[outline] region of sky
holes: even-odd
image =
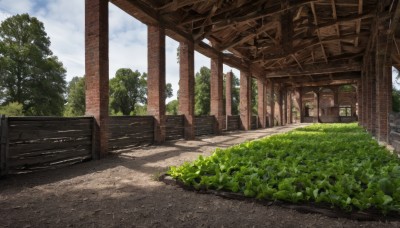
[[[84,63],[85,59],[84,46],[84,0],[0,0],[0,22],[13,15],[26,13],[39,19],[44,25],[46,33],[50,38],[51,44],[50,48],[63,64],[67,71],[65,80],[69,81],[75,76],[83,76],[85,73]],[[118,68],[130,68],[135,71],[143,72],[147,72],[147,27],[139,21],[127,14],[111,3],[109,5],[109,76],[113,78]],[[167,100],[168,101],[176,98],[176,91],[178,90],[179,76],[179,64],[177,63],[176,52],[179,43],[168,37],[166,39],[166,79],[167,83],[171,83],[174,91],[174,97]],[[203,66],[210,67],[210,59],[196,52],[195,55],[195,73]],[[239,71],[224,65],[224,72],[232,71],[239,77]]]

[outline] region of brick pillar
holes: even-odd
[[[318,91],[314,91],[314,96],[315,108],[316,118],[315,122],[318,123],[319,123],[319,102],[320,104],[319,99],[319,93]]]
[[[377,132],[376,132],[378,140],[385,142],[389,142],[389,115],[392,109],[391,104],[392,100],[391,99],[392,86],[391,71],[392,64],[391,59],[391,48],[393,41],[391,38],[382,31],[379,31],[377,37],[376,64],[376,95],[377,103],[376,101],[377,119]]]
[[[185,121],[184,126],[184,133],[185,139],[190,140],[195,138],[194,123],[194,76],[194,44],[191,42],[180,42],[180,70],[179,93],[179,99],[178,97],[179,105],[179,113],[184,116]]]
[[[291,124],[293,123],[292,118],[292,90],[288,90],[287,95],[287,103],[286,101],[287,105],[287,124]]]
[[[365,117],[364,110],[364,106],[363,101],[365,98],[363,97],[364,93],[365,87],[363,86],[364,80],[363,76],[365,72],[363,72],[361,78],[358,83],[358,101],[359,117],[358,122],[359,126],[363,126],[363,122]]]
[[[281,125],[286,125],[287,123],[287,115],[288,117],[287,108],[288,107],[287,100],[287,89],[285,88],[283,89],[282,90],[282,115],[283,113],[282,118],[282,122],[283,124]]]
[[[165,142],[165,86],[166,82],[165,75],[165,29],[157,25],[148,25],[148,77],[147,81],[148,91],[147,100],[148,98],[147,113],[155,117],[155,127],[154,138],[155,142],[160,143]]]
[[[85,115],[94,116],[96,122],[95,137],[96,140],[95,147],[96,154],[103,157],[108,153],[108,140],[107,133],[109,92],[109,75],[108,28],[108,0],[85,0],[85,55],[86,107]]]
[[[367,67],[366,72],[362,75],[363,85],[363,115],[362,126],[366,129],[368,128],[368,124],[370,113],[371,110],[369,108],[370,102],[368,99],[369,93],[368,93],[370,89],[368,86],[368,78],[370,77],[374,77],[374,75],[371,75],[371,73],[368,66]],[[369,61],[368,59],[367,61]]]
[[[257,98],[258,106],[258,116],[259,120],[258,120],[260,128],[265,128],[267,127],[266,120],[266,89],[265,80],[263,79],[258,78],[257,81],[258,99]]]
[[[372,135],[376,135],[376,127],[377,127],[376,123],[377,119],[376,118],[377,114],[376,105],[376,77],[375,64],[376,62],[375,53],[371,53],[370,56],[369,61],[370,61],[366,79],[367,88],[366,101],[367,105],[366,122],[367,129]]]
[[[226,72],[226,80],[225,78],[226,84],[226,95],[226,107],[225,109],[227,117],[232,115],[232,96],[233,74],[232,72],[228,72],[227,74]]]
[[[278,93],[277,91],[278,97],[277,106],[279,114],[278,119],[279,124],[277,124],[281,126],[285,125],[283,123],[283,96],[281,86],[281,84],[279,84],[278,87]]]
[[[293,105],[295,108],[297,112],[296,119],[295,117],[296,121],[294,122],[298,123],[300,122],[301,124],[302,116],[303,116],[302,111],[301,94],[301,88],[295,88],[294,92],[293,101]]]
[[[214,131],[217,134],[223,133],[222,132],[224,124],[223,105],[223,59],[221,54],[216,57],[211,58],[211,67],[210,90],[210,115],[214,115],[216,120]]]
[[[242,125],[242,129],[245,130],[250,130],[251,128],[251,76],[249,72],[241,71],[240,74],[240,117]]]
[[[360,111],[361,115],[359,121],[359,125],[362,127],[364,127],[365,115],[365,103],[364,105],[365,97],[365,89],[366,91],[364,80],[365,82],[365,80],[364,76],[365,72],[362,72],[360,80],[360,105],[359,103]]]
[[[267,101],[268,119],[268,125],[269,127],[273,127],[274,125],[274,112],[275,106],[274,108],[275,103],[274,98],[274,84],[272,81],[268,81],[267,86]]]

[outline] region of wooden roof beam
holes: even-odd
[[[320,74],[339,73],[344,72],[361,71],[362,68],[361,63],[354,62],[349,64],[347,60],[344,62],[336,62],[321,64],[303,65],[303,70],[297,67],[293,67],[282,69],[271,70],[271,69],[265,71],[266,77],[267,78],[286,77],[293,76],[316,75]]]
[[[358,3],[358,13],[359,15],[362,14],[363,10],[363,0],[359,0]],[[361,19],[360,19],[356,21],[356,32],[357,34],[360,33],[361,27]],[[359,43],[359,39],[357,38],[356,37],[355,43],[355,47],[358,47]]]
[[[281,9],[269,9],[261,10],[252,8],[253,14],[246,13],[240,16],[232,17],[232,12],[230,11],[217,15],[211,20],[213,21],[206,25],[213,25],[217,28],[222,27],[229,26],[233,23],[239,23],[243,22],[256,20],[265,17],[280,14],[285,11],[305,5],[311,3],[319,1],[317,0],[299,0],[294,3],[290,4],[288,8],[284,9],[280,8]],[[192,23],[198,21],[206,19],[207,15],[201,15],[196,17],[190,17],[183,21],[179,24],[180,26]],[[242,6],[241,10],[246,11],[245,6]],[[237,9],[234,9],[232,11],[236,13]],[[192,28],[196,30],[196,27]]]
[[[253,60],[253,62],[265,61],[272,60],[276,60],[284,58],[292,54],[295,54],[300,51],[316,46],[316,45],[320,45],[321,42],[323,43],[327,43],[340,41],[348,39],[353,39],[360,36],[361,36],[367,33],[359,33],[361,34],[356,34],[344,35],[340,37],[332,36],[334,37],[328,37],[321,41],[320,42],[319,39],[315,39],[310,42],[310,43],[293,48],[290,53],[284,53],[276,55],[270,56],[261,56]]]
[[[322,53],[326,62],[328,62],[327,56],[323,45],[321,42],[321,37],[320,32],[321,31],[317,30],[317,34],[321,48]],[[318,20],[316,11],[315,6],[316,5],[312,2],[311,4],[310,2],[312,11],[314,18],[314,22],[317,27],[318,25]]]
[[[181,8],[186,6],[201,2],[207,1],[209,0],[173,0],[173,1],[162,6],[157,9],[158,10],[160,14],[164,14],[176,11]]]
[[[249,41],[253,39],[263,33],[271,29],[276,27],[276,25],[274,24],[267,24],[257,29],[257,31],[244,37],[237,37],[231,41],[231,42],[220,47],[220,50],[225,50],[231,48]]]
[[[172,38],[180,42],[183,41],[189,41],[194,42],[192,35],[178,29],[177,26],[165,19],[160,15],[153,9],[147,5],[141,0],[109,0],[114,4],[132,16],[138,19],[146,24],[159,24],[163,26],[166,30],[166,34]],[[231,56],[227,57],[227,54],[223,54],[223,53],[208,45],[201,41],[197,41],[199,42],[195,42],[195,50],[210,58],[215,57],[221,54],[224,56],[224,60],[227,60],[226,64],[232,67],[240,69],[250,69],[250,64],[235,56]]]
[[[277,78],[273,79],[277,82],[282,83],[297,83],[316,82],[334,80],[356,80],[361,78],[361,73],[359,72],[345,72],[347,73],[343,73],[324,75],[318,75],[311,79],[307,77],[291,77]]]
[[[335,0],[331,0],[332,10],[332,15],[334,20],[336,21],[337,19],[337,15],[336,4]],[[338,23],[336,23],[335,28],[336,26],[336,31],[338,36],[340,37],[340,27]],[[341,41],[338,41],[339,50],[340,54],[342,52],[342,48]],[[357,38],[356,38],[357,40],[359,39]]]
[[[295,87],[308,87],[325,86],[340,85],[353,84],[357,83],[360,79],[348,79],[346,80],[329,80],[325,81],[313,82],[296,83],[291,86]]]

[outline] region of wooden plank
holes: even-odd
[[[43,151],[44,150],[65,149],[81,145],[91,145],[91,137],[86,137],[79,140],[70,141],[62,142],[40,141],[32,142],[33,143],[15,144],[10,144],[9,146],[9,150],[10,156],[14,156],[18,154],[37,152]]]
[[[73,164],[80,163],[84,161],[90,160],[90,155],[84,155],[79,157],[75,156],[70,158],[66,158],[61,160],[55,160],[47,163],[43,163],[37,164],[34,166],[27,167],[23,166],[14,167],[12,168],[14,169],[10,170],[10,174],[18,174],[32,172],[43,170],[55,169],[56,168],[68,166]]]
[[[13,169],[13,167],[19,167],[21,166],[30,167],[42,164],[46,164],[54,162],[58,162],[64,160],[70,159],[70,158],[86,156],[91,156],[91,152],[89,144],[84,147],[80,147],[80,148],[64,150],[60,152],[60,151],[55,150],[38,155],[33,155],[27,154],[23,156],[10,157],[10,169]]]
[[[8,138],[8,120],[6,116],[4,115],[0,115],[0,163],[0,176],[2,176],[7,175],[9,170],[8,159],[9,155]]]
[[[101,151],[96,152],[96,130],[97,126],[94,117],[92,117],[91,122],[91,128],[92,132],[91,139],[91,151],[92,159],[97,160],[100,158],[100,154],[98,153]]]
[[[54,140],[58,139],[60,140],[64,138],[78,138],[82,137],[91,136],[92,135],[92,131],[89,127],[89,129],[81,130],[69,130],[65,131],[45,130],[20,131],[17,131],[13,129],[9,133],[9,141],[12,142],[25,141],[41,139],[54,139]]]

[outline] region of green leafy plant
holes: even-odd
[[[205,158],[201,156],[195,161],[178,167],[170,167],[168,174],[186,184],[199,189],[214,189],[241,193],[248,197],[271,200],[279,200],[296,203],[303,202],[311,202],[328,204],[346,211],[374,209],[380,210],[383,214],[400,211],[400,163],[398,158],[376,142],[369,134],[355,124],[316,124],[302,128],[283,134],[275,135],[258,140],[243,143],[223,150],[218,148],[211,156]]]

